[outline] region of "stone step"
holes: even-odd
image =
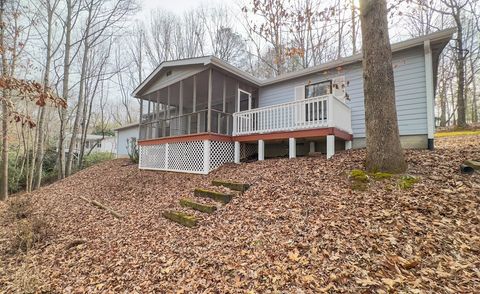
[[[217,209],[217,207],[213,205],[204,204],[196,202],[192,199],[186,198],[184,198],[180,200],[180,205],[184,207],[188,207],[201,212],[208,213],[214,213]]]
[[[213,180],[212,183],[213,186],[221,186],[226,187],[232,190],[243,192],[245,192],[250,186],[249,184],[234,182],[230,182],[218,180]]]
[[[219,192],[211,191],[203,189],[195,189],[194,192],[194,196],[199,197],[210,198],[218,202],[225,204],[229,202],[230,202],[233,197],[233,195]]]
[[[163,217],[164,217],[172,221],[187,227],[192,228],[196,226],[197,224],[197,220],[194,216],[186,214],[182,212],[174,211],[166,211],[162,213]]]

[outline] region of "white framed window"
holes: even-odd
[[[327,81],[323,81],[316,83],[310,84],[305,86],[305,99],[321,96],[326,95],[332,94],[332,81],[330,80],[325,80]]]

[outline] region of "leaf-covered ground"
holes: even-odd
[[[8,252],[10,240],[15,231],[14,223],[8,215],[7,204],[0,204],[0,292],[14,292],[34,278],[39,291],[72,293],[97,292],[144,293],[298,293],[345,292],[472,293],[480,288],[480,174],[464,175],[459,173],[459,164],[466,159],[480,159],[480,136],[438,138],[436,151],[407,151],[410,173],[421,180],[410,189],[399,189],[397,177],[380,181],[370,180],[366,191],[352,190],[348,173],[353,169],[362,168],[363,150],[343,152],[328,161],[323,158],[278,159],[238,165],[227,165],[206,176],[140,170],[123,160],[116,160],[90,168],[32,194],[37,214],[47,219],[52,228],[51,236],[26,254]],[[193,229],[184,228],[161,217],[162,210],[179,208],[178,201],[181,197],[191,196],[193,187],[207,187],[212,178],[252,183],[251,189],[211,215],[200,215],[200,227]],[[119,219],[81,200],[80,196],[100,201],[127,216]],[[78,238],[87,242],[67,250],[65,246]]]

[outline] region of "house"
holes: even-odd
[[[128,157],[128,141],[133,138],[136,140],[138,139],[139,131],[139,124],[137,123],[133,123],[131,124],[125,125],[118,128],[114,129],[116,136],[115,135],[116,141],[117,151],[117,157],[121,158]]]
[[[84,149],[85,154],[99,152],[116,153],[116,142],[115,137],[111,136],[107,136],[97,135],[88,134],[86,137]],[[74,150],[74,155],[78,155],[80,153],[81,145],[81,137],[82,136],[78,135],[75,141]],[[68,153],[70,141],[72,136],[69,133],[64,141],[64,147],[65,153]]]
[[[133,96],[141,100],[139,132],[140,168],[205,174],[227,162],[239,162],[244,158],[255,156],[259,161],[272,156],[287,155],[291,158],[311,152],[323,152],[328,159],[338,151],[365,146],[365,118],[362,69],[362,54],[352,56],[265,80],[261,80],[215,57],[210,56],[164,62],[149,75],[133,92]],[[434,98],[439,55],[451,38],[456,29],[448,29],[392,45],[397,114],[402,145],[407,148],[434,148]]]

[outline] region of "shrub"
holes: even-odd
[[[18,269],[13,276],[12,284],[17,293],[49,293],[50,291],[49,286],[43,282],[43,277],[40,272],[35,263],[28,260],[26,260]]]
[[[50,234],[50,229],[47,222],[42,219],[38,217],[31,217],[31,218],[19,220],[16,224],[15,233],[14,238],[12,244],[12,251],[18,251],[27,252],[36,245],[44,241]]]
[[[369,180],[369,178],[366,172],[362,170],[356,169],[355,169],[350,172],[350,178],[355,181],[362,182],[368,182]]]
[[[32,209],[33,211],[31,200],[28,196],[21,195],[12,198],[9,203],[8,209],[11,215],[16,219],[23,219],[28,218],[32,213]]]
[[[408,189],[414,186],[414,184],[419,182],[419,179],[411,175],[405,175],[401,177],[399,182],[398,184],[401,189]]]
[[[83,166],[86,168],[102,162],[114,159],[114,154],[113,154],[109,152],[96,152],[89,154],[90,155],[84,157]]]
[[[130,159],[133,163],[138,163],[139,161],[139,149],[138,147],[136,138],[132,137],[128,139],[127,140],[127,149],[128,155]]]

